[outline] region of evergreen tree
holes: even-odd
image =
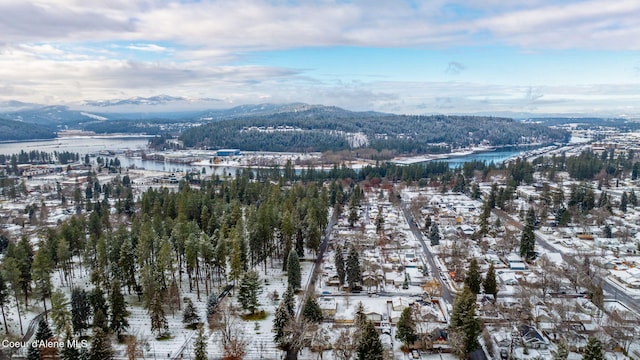
[[[77,287],[72,289],[71,302],[71,315],[72,325],[73,329],[76,334],[82,335],[84,330],[89,328],[89,319],[92,314],[92,310],[89,302],[89,298],[85,290]]]
[[[637,196],[634,190],[632,189],[629,195],[628,200],[631,205],[635,207],[636,206],[638,206],[638,201]]]
[[[304,318],[314,323],[321,323],[323,319],[322,311],[315,297],[316,296],[308,296],[304,305],[302,314]]]
[[[476,350],[480,348],[478,337],[481,332],[480,320],[476,318],[475,311],[475,304],[476,298],[472,291],[466,286],[462,293],[457,296],[455,300],[451,317],[450,328],[450,336],[453,346],[460,356],[464,357]]]
[[[158,337],[161,337],[165,335],[169,332],[168,323],[163,306],[163,299],[161,294],[158,290],[152,295],[150,305],[148,311],[150,316],[151,324],[151,331],[157,334]]]
[[[347,283],[350,289],[354,289],[357,283],[361,282],[361,272],[360,268],[359,255],[355,248],[351,246],[348,256],[346,266],[346,277]]]
[[[41,301],[42,300],[45,312],[47,311],[46,302],[46,298],[50,297],[53,286],[51,282],[51,273],[52,273],[54,264],[44,244],[41,244],[39,251],[37,252],[33,261],[32,272],[32,277],[35,285],[35,289]]]
[[[120,252],[118,262],[118,267],[120,271],[119,277],[127,288],[128,292],[130,293],[132,288],[135,288],[136,284],[135,276],[136,270],[136,265],[135,250],[133,247],[130,236],[126,236],[120,248]]]
[[[182,321],[187,327],[194,328],[201,320],[193,303],[191,299],[187,299],[185,307],[183,311],[183,319]]]
[[[218,296],[219,295],[214,292],[212,292],[209,296],[208,298],[206,312],[207,320],[211,326],[211,324],[212,316],[215,314],[218,303]]]
[[[613,235],[612,232],[611,226],[608,224],[606,224],[603,229],[603,236],[606,238],[612,238]]]
[[[93,309],[93,314],[94,314],[92,326],[95,327],[100,327],[104,332],[108,332],[109,326],[107,316],[109,314],[108,310],[108,306],[106,301],[104,297],[104,293],[100,287],[95,287],[91,292],[89,296],[89,300]]]
[[[527,214],[526,219],[526,223],[523,230],[521,237],[520,250],[520,256],[527,260],[531,260],[535,254],[534,250],[535,248],[535,237],[534,233],[535,215],[533,208],[530,208]]]
[[[21,239],[15,247],[14,255],[10,250],[14,248],[11,246],[7,248],[7,257],[12,257],[16,259],[17,267],[20,273],[19,280],[19,285],[24,296],[24,300],[25,307],[28,307],[28,302],[29,294],[31,294],[32,271],[32,267],[34,260],[34,255],[33,248],[29,240],[23,235]],[[44,275],[44,272],[38,271]]]
[[[571,215],[569,211],[565,208],[564,207],[560,207],[557,211],[556,217],[556,221],[558,224],[558,226],[566,226],[570,223],[571,219]]]
[[[234,283],[239,279],[240,279],[241,275],[244,270],[244,266],[243,259],[246,255],[243,250],[242,243],[236,230],[232,230],[232,247],[229,260],[230,268],[230,272],[229,274]]]
[[[359,202],[357,201],[357,197],[354,192],[354,194],[352,194],[349,206],[349,210],[348,221],[350,227],[352,228],[356,225],[354,224],[359,221]]]
[[[99,308],[99,309],[94,311],[93,321],[92,323],[92,327],[96,328],[100,328],[105,332],[109,331],[108,330],[108,322],[107,315]]]
[[[338,246],[335,252],[334,260],[337,274],[340,286],[343,286],[345,282],[346,276],[345,264],[343,256],[343,252],[342,247]]]
[[[377,234],[381,234],[384,227],[384,218],[382,213],[382,209],[381,206],[378,210],[378,214],[375,221],[376,228],[376,232]]]
[[[5,309],[4,311],[5,304],[8,304],[8,293],[7,284],[5,280],[4,275],[1,271],[0,274],[0,308],[2,312],[4,327],[5,327],[5,331],[7,335],[9,334],[9,330],[7,326],[6,316],[5,313]]]
[[[491,294],[494,296],[494,300],[497,295],[498,291],[498,287],[496,279],[495,267],[494,266],[492,262],[489,267],[488,271],[486,275],[483,283],[483,287],[486,294]]]
[[[428,216],[425,219],[425,224],[424,229],[426,230],[431,228],[432,224],[432,220],[430,215],[426,215]]]
[[[403,311],[397,324],[396,339],[400,340],[407,346],[411,346],[418,338],[416,331],[416,324],[413,318],[412,309],[411,307],[406,307]]]
[[[366,325],[362,334],[361,340],[358,346],[357,355],[357,360],[382,360],[383,358],[384,349],[379,337],[378,333],[374,326],[372,322],[368,321]]]
[[[59,290],[52,293],[51,300],[51,318],[54,325],[57,333],[60,334],[71,325],[71,314],[67,307],[67,300],[63,292]]]
[[[199,325],[198,328],[198,332],[197,337],[194,344],[194,360],[208,360],[207,351],[207,339],[205,335],[203,326]]]
[[[58,350],[57,346],[40,346],[36,347],[30,347],[28,351],[28,360],[33,358],[38,359],[57,358],[58,354]],[[38,323],[38,326],[35,335],[35,341],[47,341],[53,338],[53,334],[50,328],[48,323],[43,316],[41,317]]]
[[[27,360],[40,360],[40,352],[38,348],[34,346],[30,346],[27,351]]]
[[[620,203],[619,209],[623,212],[625,212],[627,211],[628,203],[628,196],[626,192],[626,191],[622,193]]]
[[[354,324],[356,328],[357,331],[361,334],[364,330],[367,324],[368,319],[365,313],[364,304],[360,301],[359,301],[356,307],[356,309],[354,317]]]
[[[476,200],[480,199],[481,195],[481,192],[478,184],[476,183],[475,182],[472,186],[471,194],[471,198],[475,200]]]
[[[569,351],[567,347],[567,343],[563,340],[561,340],[558,344],[557,351],[555,355],[554,356],[553,360],[566,360],[568,357]]]
[[[432,246],[439,245],[441,238],[438,225],[434,222],[431,226],[429,236],[430,241]]]
[[[288,286],[294,288],[292,289],[297,289],[301,288],[301,271],[299,259],[297,254],[295,250],[291,249],[288,255],[287,266],[287,270]]]
[[[129,325],[127,318],[129,315],[127,308],[127,304],[122,293],[120,282],[117,279],[112,282],[111,290],[109,296],[110,300],[111,314],[110,323],[109,327],[112,332],[119,336]]]
[[[75,346],[67,346],[73,339],[71,328],[68,325],[65,330],[64,344],[65,344],[60,353],[62,360],[77,360],[80,358],[80,354],[78,350]]]
[[[293,290],[289,287],[283,295],[283,297],[276,310],[274,317],[273,323],[274,341],[280,348],[285,349],[287,346],[286,325],[294,318],[295,302],[293,294]]]
[[[479,228],[478,233],[481,237],[482,236],[486,235],[489,231],[489,219],[491,216],[491,205],[489,205],[489,200],[485,200],[482,204],[482,211],[480,214],[480,230]]]
[[[601,342],[597,338],[591,337],[586,345],[582,360],[604,360],[604,355],[603,355]]]
[[[480,293],[482,280],[481,275],[479,270],[479,266],[475,258],[470,261],[469,268],[466,275],[465,281],[465,285],[476,295]]]
[[[96,328],[94,331],[93,341],[91,347],[89,351],[89,360],[108,360],[113,359],[113,350],[112,345],[107,333],[100,328]]]
[[[17,304],[19,303],[20,279],[20,271],[17,259],[9,256],[9,248],[14,248],[15,250],[15,245],[11,242],[9,242],[8,247],[5,251],[5,258],[3,259],[3,263],[1,267],[1,271],[3,275],[3,277],[11,287],[15,302]],[[23,333],[22,318],[20,308],[20,306],[16,306],[16,309],[19,322],[20,330],[21,334]]]
[[[262,292],[259,276],[257,272],[253,270],[246,272],[242,279],[239,286],[238,296],[238,300],[244,310],[248,311],[253,315],[260,306],[258,299],[258,295]]]
[[[294,290],[291,288],[287,288],[287,289],[283,295],[282,300],[284,304],[286,310],[289,314],[293,315],[295,311],[295,303]]]
[[[282,245],[283,254],[288,254],[293,248],[293,238],[295,231],[295,229],[293,217],[290,211],[286,210],[283,215],[280,224],[280,237]],[[287,263],[283,261],[283,271],[287,271],[286,270]]]
[[[310,250],[317,254],[320,247],[322,234],[321,234],[318,222],[315,218],[310,218],[306,221],[308,225],[307,228],[307,236],[306,247]]]

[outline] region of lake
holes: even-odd
[[[499,150],[487,152],[481,152],[447,159],[437,160],[440,161],[445,161],[449,163],[450,168],[456,168],[462,166],[465,162],[478,161],[483,161],[488,164],[492,162],[498,164],[503,162],[511,158],[516,157],[524,152],[525,152],[531,149],[529,148],[525,149],[515,150]]]
[[[115,150],[129,150],[146,149],[149,138],[148,136],[76,136],[72,137],[64,137],[47,140],[12,142],[6,142],[0,143],[0,154],[8,155],[13,154],[18,154],[22,150],[26,152],[34,151],[52,153],[56,151],[61,152],[66,151],[74,153],[79,153],[82,157],[86,154],[97,153],[101,151]]]
[[[107,151],[122,152],[128,150],[140,150],[147,149],[149,136],[75,136],[45,140],[0,143],[0,154],[8,155],[20,153],[21,150],[28,152],[35,150],[51,153],[56,151],[61,152],[65,151],[79,153],[82,158],[86,154],[92,154]],[[128,158],[121,154],[114,156],[104,156],[108,158],[118,157],[123,167],[132,166],[136,168],[156,171],[173,172],[182,172],[195,170],[201,171],[202,167],[197,168],[192,165],[150,160],[144,160],[140,158]],[[517,150],[511,149],[476,153],[463,156],[437,160],[448,162],[451,168],[456,168],[469,161],[481,161],[499,163],[523,153],[532,148],[522,148]],[[207,166],[205,170],[208,175],[214,173],[220,175],[235,174],[236,168],[231,166],[227,167],[213,167]]]

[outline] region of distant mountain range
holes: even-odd
[[[0,124],[5,120],[32,125],[20,128],[25,132],[12,138],[16,140],[28,138],[42,138],[43,134],[53,134],[57,131],[67,129],[77,129],[102,133],[138,133],[157,134],[169,132],[175,135],[195,126],[214,122],[241,119],[249,122],[254,119],[294,118],[298,121],[345,120],[363,119],[360,123],[363,128],[369,127],[366,121],[384,116],[400,118],[413,115],[395,115],[371,111],[355,112],[333,106],[313,105],[302,103],[242,105],[224,108],[227,103],[219,99],[178,97],[165,95],[94,101],[88,100],[76,105],[46,105],[13,101],[0,102]],[[544,121],[539,114],[518,113],[516,118],[547,125],[581,121],[573,117],[553,116],[554,121]],[[629,119],[618,119],[614,123],[619,125],[629,123]],[[11,136],[5,135],[4,140],[12,140]],[[10,124],[12,130],[19,125]],[[593,118],[589,118],[588,123],[593,124]],[[493,115],[481,114],[486,118]]]

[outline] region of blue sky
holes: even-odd
[[[3,0],[0,5],[0,99],[53,104],[80,104],[86,100],[104,100],[164,94],[192,99],[216,99],[215,107],[229,107],[240,104],[298,102],[339,106],[354,110],[371,110],[404,113],[517,113],[521,112],[640,116],[640,4],[637,0],[601,1],[516,0],[508,2],[493,0],[446,1],[330,0],[305,1],[263,0],[214,1],[116,0],[41,0],[31,1]]]

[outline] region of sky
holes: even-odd
[[[87,100],[107,100],[162,95],[208,100],[219,108],[244,104],[300,102],[338,106],[352,110],[370,110],[408,114],[529,112],[640,117],[640,0],[559,1],[555,0],[427,0],[328,0],[306,1],[284,0],[243,0],[229,1],[195,0],[168,1],[160,0],[0,0],[0,101],[14,100],[44,104],[79,104]]]

